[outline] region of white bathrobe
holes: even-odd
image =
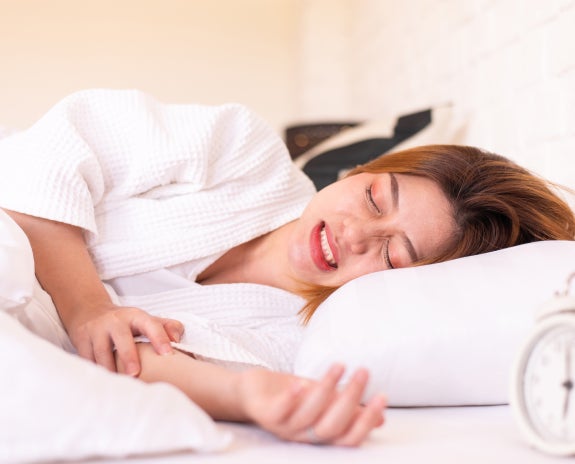
[[[198,285],[193,281],[199,273],[229,249],[272,230],[298,217],[314,193],[313,184],[292,164],[283,142],[272,129],[243,106],[232,104],[211,107],[199,105],[165,105],[138,91],[91,90],[75,93],[58,103],[32,127],[0,141],[0,207],[75,225],[84,229],[89,250],[102,279],[121,293],[111,292],[123,304],[137,306],[154,314],[180,319],[185,325],[186,331],[180,347],[207,359],[234,365],[258,365],[279,370],[289,370],[302,330],[296,313],[303,299],[281,290],[257,284]],[[128,291],[158,276],[159,286],[145,286],[149,290]]]

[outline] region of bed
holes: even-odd
[[[212,464],[241,463],[320,463],[342,464],[351,462],[372,463],[384,462],[407,463],[435,462],[445,464],[465,462],[471,464],[519,462],[529,464],[557,462],[557,459],[540,453],[525,445],[518,433],[508,406],[421,408],[390,409],[387,416],[388,424],[373,433],[370,440],[358,449],[345,449],[281,442],[260,429],[250,426],[224,423],[221,427],[234,433],[235,439],[226,452],[211,455],[186,453],[151,457],[137,457],[124,461],[131,463],[208,463]],[[113,460],[87,460],[94,463],[125,462]]]

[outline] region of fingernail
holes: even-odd
[[[135,377],[139,374],[139,368],[138,364],[132,362],[128,364],[126,370],[126,374],[130,376]]]
[[[376,396],[373,399],[373,404],[376,408],[380,409],[384,409],[387,405],[387,398],[385,395],[381,394]]]
[[[355,381],[367,381],[368,377],[368,371],[362,368],[356,371],[353,376]]]
[[[169,344],[163,344],[160,348],[160,354],[163,355],[168,355],[173,353],[173,350],[171,345]]]
[[[338,363],[331,366],[330,372],[334,375],[341,375],[345,369],[345,366],[342,364]]]

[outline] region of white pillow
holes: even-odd
[[[362,366],[369,368],[372,376],[365,398],[379,391],[387,394],[390,406],[482,405],[507,403],[510,371],[520,346],[533,324],[537,307],[552,297],[554,292],[564,287],[565,280],[575,269],[575,241],[549,241],[527,244],[494,252],[426,266],[383,271],[361,277],[341,287],[321,305],[309,323],[295,361],[295,373],[307,377],[319,377],[332,362],[341,361],[351,368]]]
[[[64,351],[29,331],[16,320],[20,320],[55,344],[61,344],[60,338],[66,338],[56,318],[57,313],[48,294],[42,290],[35,278],[31,248],[23,232],[4,212],[0,212],[0,462],[15,462],[77,460],[96,456],[117,457],[184,450],[215,451],[224,449],[230,443],[230,435],[218,429],[214,421],[175,387],[165,384],[147,384],[128,377],[110,373],[102,368]]]

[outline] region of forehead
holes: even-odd
[[[448,246],[455,235],[456,225],[453,208],[449,200],[439,185],[432,180],[425,177],[401,174],[393,174],[396,179],[399,192],[399,199],[398,208],[405,232],[412,240],[420,258],[426,259],[435,256]],[[384,174],[382,180],[391,175]]]

